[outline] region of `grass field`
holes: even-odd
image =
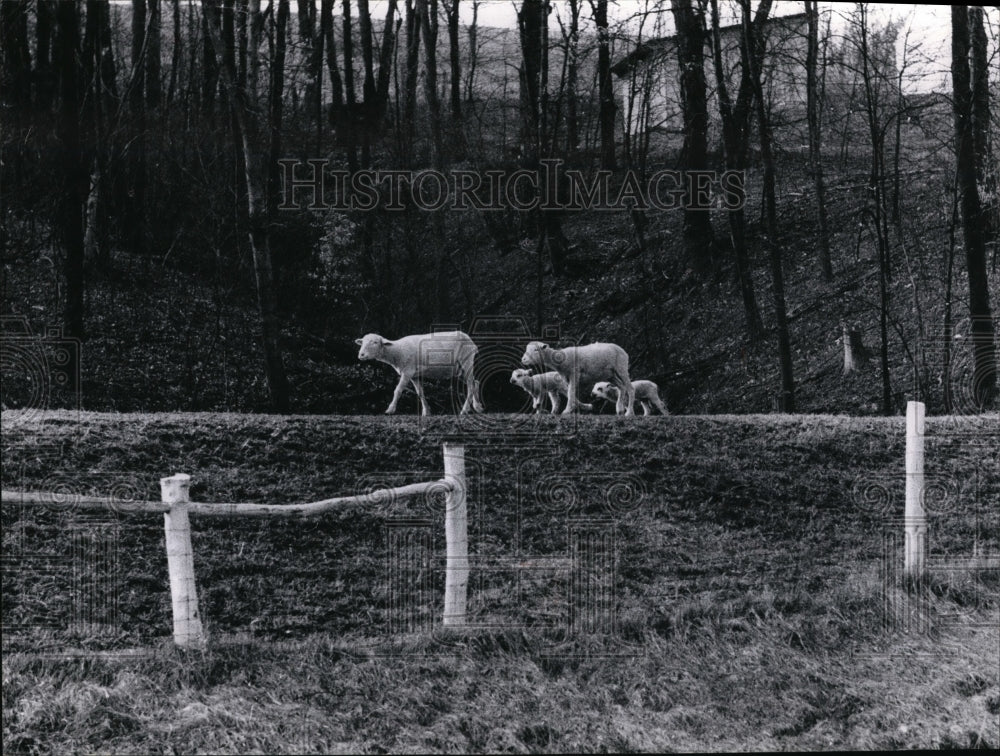
[[[53,412],[29,418],[3,413],[3,487],[158,499],[158,478],[180,471],[191,475],[193,501],[305,502],[442,475],[441,439],[464,438],[470,479],[470,630],[458,634],[441,630],[443,514],[439,496],[335,513],[316,520],[233,521],[193,517],[195,565],[209,648],[185,652],[173,648],[161,517],[58,512],[3,506],[3,739],[5,752],[219,753],[224,752],[519,752],[1000,747],[1000,581],[996,570],[934,569],[920,589],[885,571],[884,535],[902,533],[904,420],[839,416],[583,417],[572,419],[491,415],[474,427],[457,418],[292,416],[204,414],[123,415]],[[926,462],[932,562],[1000,552],[1000,424],[996,417],[929,418]],[[413,606],[418,621],[437,623],[433,632],[397,632],[399,594],[387,578],[388,525],[401,517],[429,522],[433,539],[426,600]],[[567,632],[573,597],[565,564],[575,526],[611,534],[604,579],[611,596],[598,612],[612,632]],[[99,626],[67,627],[80,611],[72,562],[81,545],[115,554],[109,601],[91,616]]]

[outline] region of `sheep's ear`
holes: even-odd
[[[361,346],[363,343],[363,339],[359,338],[358,338],[354,340],[356,345]]]
[[[386,346],[392,343],[390,340],[383,338],[381,340],[381,345]]]

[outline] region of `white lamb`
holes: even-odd
[[[354,341],[361,347],[358,356],[360,360],[377,360],[392,366],[400,376],[390,404],[385,413],[393,415],[407,382],[412,383],[421,404],[423,415],[431,415],[430,407],[426,400],[422,384],[422,379],[451,378],[460,373],[466,384],[467,396],[460,412],[467,413],[471,406],[477,412],[482,412],[484,408],[479,397],[479,385],[474,376],[474,361],[478,348],[468,335],[460,331],[452,331],[408,336],[392,341],[372,333]]]
[[[551,406],[551,414],[557,414],[560,403],[559,396],[567,396],[568,386],[564,378],[557,372],[553,371],[532,375],[528,369],[517,369],[512,372],[510,382],[520,387],[532,397],[532,408],[538,413],[542,413],[544,409],[544,397],[547,393]],[[589,410],[593,408],[591,404],[581,404],[582,408]]]
[[[638,380],[630,382],[636,399],[643,407],[644,416],[652,414],[651,405],[656,406],[663,415],[669,414],[667,408],[660,398],[658,392],[658,387],[654,382],[646,380]],[[597,382],[592,389],[592,396],[613,402],[617,402],[620,394],[619,389],[607,382]]]
[[[580,390],[599,381],[608,381],[621,389],[616,408],[617,414],[633,415],[634,396],[628,373],[629,356],[620,346],[610,343],[596,343],[584,346],[555,349],[542,342],[533,341],[528,344],[521,361],[524,366],[536,366],[547,371],[553,370],[561,374],[568,384],[567,401],[563,414],[568,414],[587,406],[579,401]]]

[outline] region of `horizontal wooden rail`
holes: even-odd
[[[309,503],[285,505],[247,503],[212,503],[192,502],[185,504],[190,514],[211,516],[236,515],[254,517],[281,516],[315,516],[346,505],[380,504],[399,497],[413,496],[433,492],[449,493],[453,487],[451,481],[441,480],[420,482],[387,489],[380,489],[366,494],[338,497]],[[16,503],[62,509],[96,510],[107,509],[117,512],[140,513],[166,513],[172,509],[172,505],[161,501],[116,500],[109,497],[93,496],[78,496],[73,494],[3,490],[1,495],[3,504]]]
[[[116,513],[163,514],[175,643],[182,647],[203,647],[206,637],[200,616],[189,515],[256,517],[310,517],[351,505],[385,506],[401,498],[441,492],[445,497],[446,580],[444,625],[461,625],[465,624],[468,563],[464,445],[444,443],[444,478],[307,503],[284,505],[245,503],[203,503],[189,501],[190,475],[178,474],[160,479],[161,501],[118,500],[110,496],[84,496],[65,491],[47,492],[0,490],[0,503],[26,505],[62,510],[109,510]]]
[[[59,493],[7,490],[3,490],[0,494],[0,501],[4,504],[16,504],[35,505],[58,509],[99,510],[108,509],[118,512],[143,513],[164,513],[170,511],[172,505],[159,501],[119,500],[106,496],[80,496],[69,493]]]

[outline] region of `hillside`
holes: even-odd
[[[387,526],[393,518],[430,519],[435,553],[443,547],[439,500],[331,514],[314,521],[193,519],[196,575],[210,647],[203,653],[183,654],[169,648],[170,604],[160,516],[88,516],[4,507],[4,624],[33,628],[28,634],[4,633],[3,742],[21,752],[54,750],[306,752],[444,750],[563,752],[571,750],[876,749],[997,746],[1000,679],[995,661],[1000,590],[994,571],[933,571],[922,599],[883,563],[883,537],[898,531],[902,504],[903,420],[895,418],[751,416],[648,419],[583,418],[569,437],[554,418],[532,423],[533,443],[513,446],[504,437],[465,432],[470,480],[471,620],[478,627],[466,634],[396,632],[387,581]],[[191,474],[193,500],[291,503],[441,474],[440,437],[463,432],[452,419],[287,417],[232,415],[120,415],[48,413],[27,423],[3,413],[3,487],[156,499],[159,476],[182,471]],[[997,500],[1000,484],[996,417],[929,419],[927,453],[933,560],[1000,551]],[[591,521],[613,536],[613,633],[565,634],[567,574],[554,566],[567,552],[567,524]],[[115,602],[102,633],[64,629],[73,604],[66,559],[75,532],[113,545]],[[431,575],[430,621],[440,613],[441,570]],[[525,430],[516,417],[497,418],[496,423]],[[931,630],[914,630],[918,609]]]
[[[768,413],[780,388],[767,262],[751,209],[751,252],[757,299],[768,334],[756,346],[746,339],[739,289],[730,276],[706,280],[691,273],[681,255],[679,213],[649,213],[647,258],[638,252],[629,218],[622,212],[569,214],[563,228],[572,245],[568,275],[544,280],[544,324],[556,324],[566,343],[607,340],[622,344],[632,357],[632,377],[657,380],[672,413]],[[220,286],[213,272],[173,264],[169,255],[153,261],[115,252],[110,272],[90,278],[79,397],[53,388],[49,405],[120,411],[206,410],[259,411],[267,409],[256,311],[247,268],[237,269],[237,280]],[[865,192],[862,170],[832,170],[829,208],[835,281],[829,286],[820,281],[811,188],[800,157],[783,152],[779,157],[779,201],[798,411],[875,415],[880,409],[878,282],[873,246],[859,225]],[[359,366],[353,339],[373,329],[375,316],[397,322],[385,331],[391,337],[429,330],[438,320],[415,313],[393,316],[402,303],[359,297],[357,271],[347,269],[354,252],[344,250],[333,285],[305,296],[288,287],[282,329],[294,411],[328,413],[382,412],[396,380],[388,366]],[[945,165],[925,169],[903,197],[905,214],[920,221],[902,226],[893,246],[889,338],[890,375],[897,413],[914,397],[927,402],[930,413],[942,411],[941,371],[949,208],[940,201],[949,175]],[[469,212],[451,214],[453,256],[451,321],[467,329],[484,316],[518,316],[535,329],[536,262],[530,237],[510,252],[496,248],[480,215]],[[49,257],[7,258],[0,281],[6,313],[25,319],[37,334],[60,319],[60,278]],[[964,266],[960,243],[955,247],[953,377],[956,407],[968,408],[968,383],[971,372]],[[524,409],[523,397],[506,383],[526,338],[516,333],[508,338],[508,358],[481,371],[489,409],[505,411]],[[872,358],[862,373],[842,378],[841,325],[844,319],[856,325]],[[5,374],[5,407],[23,407],[31,387],[19,388],[25,368],[15,361]],[[759,207],[759,180],[755,171],[748,175],[748,208]],[[390,291],[402,290],[412,262],[398,271]],[[724,216],[713,210],[713,223],[720,240],[727,233]],[[300,246],[296,265],[313,266],[311,250]],[[440,388],[430,396],[438,411],[446,409],[445,392]],[[991,287],[993,312],[1000,312],[1000,296],[995,282]],[[413,412],[416,400],[409,393],[400,411]]]
[[[646,212],[645,253],[637,245],[633,223],[627,212],[568,212],[561,220],[570,248],[566,274],[538,276],[536,219],[508,212],[276,212],[270,224],[280,330],[294,413],[381,413],[389,401],[394,375],[389,367],[358,364],[354,339],[373,330],[395,337],[453,323],[470,330],[486,317],[524,318],[529,334],[551,325],[564,343],[614,341],[630,352],[632,377],[655,379],[674,414],[772,412],[779,387],[770,273],[761,230],[761,166],[753,161],[746,178],[748,234],[756,297],[766,331],[759,344],[747,339],[724,212],[711,210],[715,239],[725,253],[720,271],[705,275],[692,272],[682,250],[680,212]],[[128,146],[136,141],[123,125],[110,130],[106,159],[119,174],[108,202],[103,259],[86,261],[83,328],[79,377],[61,374],[57,350],[66,305],[65,254],[55,202],[63,176],[50,113],[17,116],[3,142],[6,213],[2,216],[3,407],[72,407],[95,411],[268,411],[246,211],[240,207],[239,165],[221,100],[197,110],[200,67],[179,57],[178,97],[143,134],[149,170],[144,219],[137,223]],[[798,412],[873,415],[882,412],[878,268],[870,224],[866,133],[857,110],[829,103],[823,153],[835,279],[827,285],[819,277],[816,205],[805,153],[804,125],[794,109],[774,113],[778,211]],[[961,230],[952,228],[953,124],[947,97],[926,97],[919,111],[900,125],[898,221],[890,223],[887,347],[892,412],[901,412],[907,399],[921,398],[933,414],[944,410],[944,320],[950,300],[953,411],[971,412],[968,295]],[[520,130],[513,30],[482,29],[476,82],[461,123],[446,126],[453,168],[512,171],[522,167],[508,157]],[[305,99],[307,50],[293,13],[290,22],[283,156],[328,159],[331,170],[346,166],[345,149],[328,128],[317,131]],[[479,367],[489,410],[523,411],[525,400],[506,380],[527,335],[508,334],[498,357]],[[580,75],[582,143],[567,165],[590,172],[597,168],[592,37],[584,36]],[[372,147],[371,165],[381,168],[412,164],[396,130],[401,105],[393,93],[391,123]],[[872,359],[858,374],[842,378],[841,322],[856,327]],[[654,134],[644,172],[679,166],[678,135]],[[418,102],[415,168],[429,165],[428,115]],[[189,5],[179,24],[185,49],[191,48],[200,19]],[[996,244],[988,251],[992,312],[1000,312]],[[116,40],[128,37],[129,4],[113,8],[111,30]],[[722,168],[717,124],[708,133],[715,167]],[[451,406],[440,386],[430,393],[436,412]],[[164,23],[164,59],[173,46],[173,25]],[[445,69],[447,39],[441,31],[438,56]],[[404,399],[403,412],[414,411],[413,394]],[[553,80],[554,116],[561,114]],[[553,47],[553,75],[562,64]]]

